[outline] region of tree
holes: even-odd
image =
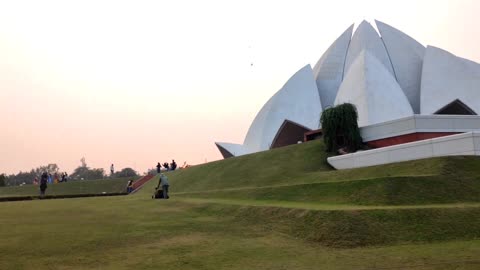
[[[14,185],[19,185],[24,183],[27,184],[32,184],[34,179],[36,175],[35,170],[32,169],[30,172],[20,172],[16,175],[11,175],[9,178],[9,184]]]
[[[128,168],[123,168],[123,169],[119,171],[114,173],[113,177],[117,178],[124,177],[134,177],[138,176],[138,173],[134,170],[132,168],[126,167]]]
[[[359,149],[362,144],[362,140],[358,125],[358,114],[355,106],[349,103],[345,103],[324,110],[321,117],[321,121],[323,136],[323,138],[328,152],[335,152],[341,148],[345,148],[349,152],[353,152]]]
[[[100,168],[96,168],[90,169],[89,167],[79,166],[74,171],[70,176],[72,179],[81,180],[91,180],[102,179],[105,177],[105,173],[104,169]]]
[[[45,166],[41,166],[33,170],[36,175],[39,176],[44,172],[47,172],[48,174],[52,174],[52,175],[59,172],[59,167],[57,164],[53,163],[52,163]]]
[[[0,187],[4,187],[6,184],[6,178],[5,174],[0,174]]]
[[[80,160],[81,164],[80,166],[76,168],[70,176],[71,179],[78,180],[90,180],[103,179],[106,175],[104,169],[100,168],[94,168],[92,169],[88,167],[84,156]]]
[[[4,180],[5,184],[12,185],[19,185],[24,183],[27,184],[32,184],[35,177],[40,178],[41,174],[45,172],[46,172],[53,175],[53,174],[58,173],[59,169],[58,165],[54,163],[50,163],[50,164],[38,167],[29,171],[22,172],[22,171],[15,175],[16,174],[8,175],[10,176],[4,178]]]

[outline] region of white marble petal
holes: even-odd
[[[368,51],[362,51],[352,64],[341,85],[334,105],[349,103],[356,105],[359,116],[358,122],[360,127],[371,125],[413,115],[413,111],[408,100],[400,87],[392,75],[379,60]]]
[[[238,144],[219,142],[215,142],[215,144],[225,158],[229,157],[230,156],[224,154],[229,154],[232,156],[237,156],[244,155],[246,152],[242,144]],[[229,153],[224,153],[224,151],[226,151]]]
[[[326,108],[333,105],[339,87],[343,79],[344,67],[348,48],[351,39],[353,28],[352,24],[342,35],[335,40],[335,41],[321,57],[313,69],[313,71],[322,103],[322,107]]]
[[[420,113],[420,91],[422,67],[423,58],[425,53],[425,47],[409,36],[402,32],[382,22],[376,20],[375,22],[383,40],[390,58],[398,82],[408,99],[415,113]]]
[[[256,116],[245,138],[244,145],[248,152],[256,152],[270,149],[272,143],[278,131],[286,119],[309,129],[315,129],[319,127],[319,121],[322,109],[319,95],[311,67],[307,65],[294,74],[285,84],[265,105]]]
[[[216,142],[217,146],[224,157],[227,155],[238,156],[261,151],[269,150],[274,139],[282,125],[287,120],[308,129],[318,129],[322,110],[320,98],[313,74],[311,66],[307,65],[295,73],[276,94],[269,99],[256,116],[249,129],[243,144],[237,144]]]
[[[345,64],[345,74],[346,74],[355,60],[359,55],[363,51],[367,51],[378,59],[385,67],[388,72],[395,76],[391,63],[384,44],[375,30],[367,21],[363,21],[358,27],[353,36],[349,47]]]
[[[419,113],[425,116],[436,114],[440,109],[444,113],[467,113],[480,114],[480,64],[456,56],[443,50],[430,46],[426,48],[404,33],[384,23],[376,21],[381,37],[371,25],[364,20],[351,38],[353,27],[348,28],[329,48],[322,56],[312,70],[310,66],[306,66],[293,75],[278,92],[269,99],[256,116],[246,136],[243,144],[215,143],[224,157],[243,155],[270,149],[273,141],[284,123],[288,121],[307,129],[318,129],[322,108],[347,102],[355,104],[359,113],[359,126],[370,128],[374,134],[368,134],[372,138],[379,135],[378,131],[386,128],[372,129],[371,127],[385,124],[389,128],[394,121],[407,118]],[[459,125],[466,131],[478,127],[478,123],[468,118],[451,124],[454,130]],[[431,119],[422,119],[411,120],[415,123],[435,127],[437,123]]]
[[[480,114],[480,64],[463,58],[458,57],[446,51],[432,46],[428,46],[424,57],[422,74],[421,91],[421,114],[433,114],[448,104],[458,99],[477,113]]]

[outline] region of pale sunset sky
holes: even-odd
[[[154,167],[158,161],[197,164],[222,158],[213,142],[218,141],[242,143],[251,122],[264,103],[299,69],[307,64],[314,65],[331,43],[353,23],[378,19],[404,32],[425,45],[433,45],[480,63],[480,1],[439,0],[357,1],[292,1],[208,1],[105,1],[0,0],[0,173],[16,173],[50,163],[57,163],[63,171],[72,172],[84,156],[89,167],[108,169],[111,162],[119,169],[130,166],[140,172]]]

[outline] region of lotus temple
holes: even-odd
[[[442,49],[431,46],[424,46],[403,32],[379,21],[375,21],[378,31],[368,22],[363,21],[353,34],[353,25],[340,35],[317,62],[313,69],[308,64],[296,72],[267,102],[257,114],[247,133],[243,144],[217,142],[215,143],[224,158],[244,155],[314,139],[316,135],[321,134],[320,118],[323,110],[329,107],[348,102],[356,106],[359,118],[358,123],[363,141],[373,149],[328,158],[328,162],[337,169],[355,168],[431,157],[453,155],[480,155],[480,71],[480,64],[456,56]]]

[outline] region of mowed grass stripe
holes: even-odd
[[[194,200],[190,203],[195,203],[202,207],[209,213],[222,216],[233,216],[237,222],[245,224],[259,223],[268,228],[323,245],[342,248],[349,247],[402,244],[416,242],[430,242],[456,240],[478,239],[480,235],[480,209],[479,204],[433,205],[426,207],[405,206],[401,207],[370,207],[370,209],[356,206],[345,206],[344,208],[331,206],[318,207],[321,209],[306,209],[307,205],[299,205],[299,208],[293,208],[295,204],[284,204],[280,202],[273,204],[259,202],[257,206],[252,206],[253,202],[244,204],[240,202],[236,205],[225,202],[204,202]]]
[[[328,182],[305,184],[283,185],[266,187],[234,189],[184,193],[175,193],[175,186],[172,190],[174,196],[201,198],[209,198],[247,200],[270,200],[296,202],[306,202],[326,204],[347,204],[370,205],[414,205],[455,203],[468,202],[480,202],[480,181],[475,178],[453,178],[446,176],[429,176],[427,177],[397,177]]]
[[[295,187],[296,186],[300,186],[314,184],[335,183],[346,182],[371,180],[384,179],[387,177],[373,177],[369,178],[351,179],[344,180],[346,179],[341,179],[321,181],[316,182],[308,183],[295,182],[294,184],[281,184],[265,186],[255,187],[249,187],[251,186],[245,187],[230,188],[220,189],[215,189],[199,191],[174,192],[179,195],[188,194],[196,194],[209,193],[221,191],[234,191],[253,190],[269,188],[287,187],[291,186]],[[423,175],[414,176],[419,178],[433,176],[437,176],[433,174],[427,174]],[[394,178],[409,178],[412,176],[400,176],[398,177],[391,177]]]
[[[329,211],[374,210],[386,210],[409,209],[439,209],[462,208],[480,208],[480,203],[462,203],[440,204],[412,205],[378,205],[372,206],[348,204],[326,204],[307,202],[290,202],[286,201],[264,200],[219,199],[215,198],[185,198],[181,197],[174,200],[179,201],[197,204],[217,204],[241,206],[264,207],[272,207],[310,210]]]

